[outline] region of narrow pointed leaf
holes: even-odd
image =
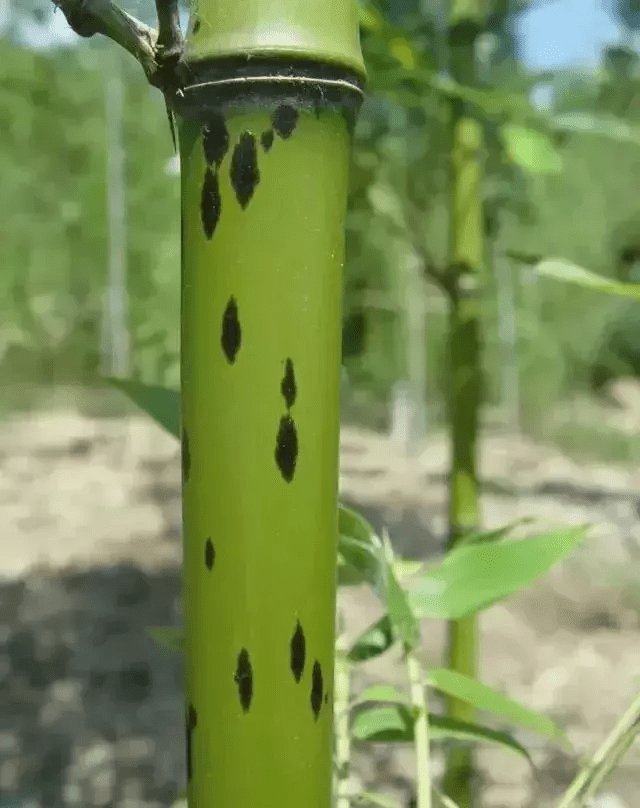
[[[354,699],[351,704],[352,707],[361,704],[369,702],[390,702],[400,704],[410,707],[411,703],[410,697],[396,688],[388,685],[374,685],[367,688]]]
[[[384,573],[379,556],[372,545],[355,538],[340,534],[338,546],[340,554],[348,566],[360,576],[358,583],[368,583],[375,588],[381,587]]]
[[[435,669],[428,672],[426,679],[426,684],[442,692],[473,705],[477,708],[513,722],[561,743],[570,748],[569,742],[563,731],[548,718],[504,696],[488,686],[457,672],[446,669]]]
[[[531,518],[522,518],[502,527],[493,530],[480,532],[470,533],[457,542],[457,548],[465,546],[489,543],[499,541],[506,537],[517,527],[524,524],[529,524],[535,521]]]
[[[184,636],[184,631],[182,628],[168,627],[145,627],[145,632],[159,645],[175,653],[183,653],[185,645]]]
[[[347,658],[353,662],[363,662],[378,656],[387,651],[395,642],[396,638],[388,615],[385,615],[369,627],[355,642],[347,654]]]
[[[432,739],[453,739],[458,741],[472,743],[487,742],[494,743],[518,753],[526,758],[533,767],[533,762],[527,750],[508,733],[494,730],[477,724],[456,719],[441,715],[429,714],[429,734]]]
[[[402,705],[372,708],[361,711],[355,718],[352,725],[352,734],[357,740],[382,742],[399,741],[412,741],[414,734],[413,728],[415,721],[410,711]]]
[[[345,536],[366,543],[375,543],[376,534],[374,528],[359,514],[355,511],[342,505],[339,507],[338,522],[338,531],[341,536]]]
[[[593,135],[602,136],[613,141],[632,144],[636,146],[640,145],[640,126],[616,117],[586,113],[568,113],[552,117],[552,122],[555,127],[562,130]]]
[[[402,642],[406,651],[410,651],[420,644],[420,633],[419,624],[408,598],[407,593],[402,587],[395,576],[392,565],[388,565],[387,574],[387,606],[393,634]]]
[[[599,291],[631,298],[640,299],[640,284],[623,283],[599,275],[563,259],[548,259],[542,261],[535,267],[535,271],[540,275],[561,281],[574,284]]]
[[[549,137],[543,133],[524,126],[513,124],[506,124],[502,126],[501,131],[506,151],[511,161],[531,174],[556,174],[561,172],[563,166],[562,157],[553,145]]]
[[[132,401],[149,415],[168,432],[176,437],[180,435],[180,392],[159,386],[148,385],[132,380],[126,380],[108,377],[103,380],[124,392]]]
[[[362,711],[355,718],[352,725],[352,734],[357,740],[371,742],[410,742],[414,740],[414,731],[415,719],[411,711],[402,705],[377,707]],[[530,755],[524,747],[508,733],[498,731],[473,723],[429,713],[429,732],[431,739],[444,740],[454,740],[465,743],[490,742],[511,750],[523,756],[533,765]]]
[[[354,795],[352,799],[357,803],[368,803],[380,806],[380,808],[403,808],[402,804],[399,801],[388,795],[375,793],[375,792],[364,791],[356,795]]]
[[[575,549],[586,533],[587,526],[580,526],[517,540],[467,546],[455,549],[414,583],[409,586],[409,602],[418,618],[457,619],[484,609],[528,585],[545,573],[558,561]]]

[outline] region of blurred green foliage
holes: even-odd
[[[640,82],[637,54],[625,48],[610,48],[601,72],[586,75],[566,70],[540,76],[527,75],[515,54],[514,22],[522,3],[495,0],[482,43],[483,85],[473,90],[486,126],[485,220],[494,270],[501,261],[514,280],[520,389],[524,413],[538,418],[566,395],[622,373],[640,373],[639,304],[537,278],[503,256],[508,249],[564,258],[606,276],[637,280],[640,250],[640,146],[587,132],[552,131],[526,97],[540,83],[554,91],[552,114],[602,113],[640,124]],[[3,272],[0,276],[0,380],[5,384],[90,383],[100,371],[100,346],[108,256],[106,189],[105,82],[116,54],[115,46],[90,40],[48,53],[34,53],[5,38],[0,40],[0,138]],[[344,358],[352,386],[364,403],[360,418],[383,422],[392,385],[407,375],[402,268],[413,253],[443,267],[447,255],[448,97],[455,90],[447,76],[446,33],[436,0],[390,0],[367,6],[361,34],[369,76],[369,94],[357,123],[349,202],[343,334]],[[179,373],[179,180],[165,171],[173,152],[161,94],[147,86],[140,67],[125,54],[120,61],[126,86],[123,131],[126,159],[128,296],[133,378],[176,387]],[[432,423],[442,397],[446,299],[435,284],[427,286],[427,392]],[[498,404],[504,388],[497,270],[484,290],[486,403]]]

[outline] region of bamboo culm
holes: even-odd
[[[178,115],[182,179],[182,322],[183,594],[186,648],[186,739],[189,806],[330,808],[332,777],[333,716],[342,286],[348,171],[353,120],[343,102],[329,102],[321,81],[310,84],[311,91],[259,80],[260,63],[254,63],[251,88],[198,104],[198,118]],[[263,76],[273,75],[273,65],[262,69]]]

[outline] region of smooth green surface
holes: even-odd
[[[184,238],[182,290],[182,426],[188,435],[190,470],[183,483],[183,595],[186,644],[186,699],[197,711],[197,724],[192,733],[193,776],[188,788],[190,806],[327,808],[331,799],[333,721],[332,716],[338,504],[339,390],[343,254],[350,136],[340,114],[302,112],[294,132],[285,140],[276,135],[268,153],[260,145],[260,134],[271,128],[272,108],[247,110],[226,119],[230,145],[218,171],[222,212],[211,241],[204,236],[200,208],[205,166],[202,138],[194,126],[181,124],[182,195]],[[293,361],[297,394],[290,412],[297,429],[299,451],[293,480],[286,483],[275,462],[276,436],[287,407],[281,388],[287,358]],[[257,136],[260,180],[245,210],[239,205],[229,179],[232,155],[243,131]],[[229,363],[221,347],[223,314],[232,295],[236,299],[242,340],[233,365]],[[248,712],[242,709],[234,676],[241,648],[249,652],[253,673],[253,696]],[[299,619],[306,639],[306,664],[299,684],[290,669],[290,643]],[[317,721],[311,707],[312,669],[317,660],[323,672],[323,700]],[[215,563],[210,571],[205,564],[205,541],[210,536],[215,546]]]
[[[193,10],[186,42],[186,54],[188,59],[218,58],[242,53],[255,55],[313,59],[343,66],[362,76],[366,74],[359,39],[357,0],[270,0],[266,3],[262,0],[193,0]],[[201,21],[198,30],[194,33],[195,20]]]

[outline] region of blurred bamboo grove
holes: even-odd
[[[99,37],[41,53],[20,43],[17,17],[51,15],[52,9],[20,0],[0,40],[0,136],[2,235],[0,242],[0,378],[5,408],[23,405],[33,389],[90,384],[105,367],[150,383],[179,386],[179,185],[162,95],[148,86],[138,64]],[[640,275],[640,69],[635,33],[640,21],[629,3],[608,2],[620,24],[620,44],[606,50],[600,67],[590,72],[568,69],[536,75],[527,73],[517,54],[516,23],[527,2],[492,0],[477,50],[481,90],[476,100],[484,121],[484,210],[488,273],[482,296],[485,417],[512,427],[581,445],[576,401],[596,401],[612,378],[640,374],[640,303],[542,279],[512,253],[562,257],[607,276],[636,281]],[[370,88],[356,128],[349,205],[342,358],[348,380],[344,417],[374,428],[393,430],[411,442],[442,422],[447,298],[432,280],[428,269],[445,265],[448,241],[448,105],[449,57],[446,33],[446,3],[435,0],[383,0],[364,6],[362,37]],[[618,139],[598,134],[587,117],[594,113],[627,126]],[[529,125],[537,109],[541,115],[571,122],[550,136]],[[607,428],[594,417],[584,431]],[[122,144],[122,167],[113,154]],[[125,207],[122,221],[112,212]]]

